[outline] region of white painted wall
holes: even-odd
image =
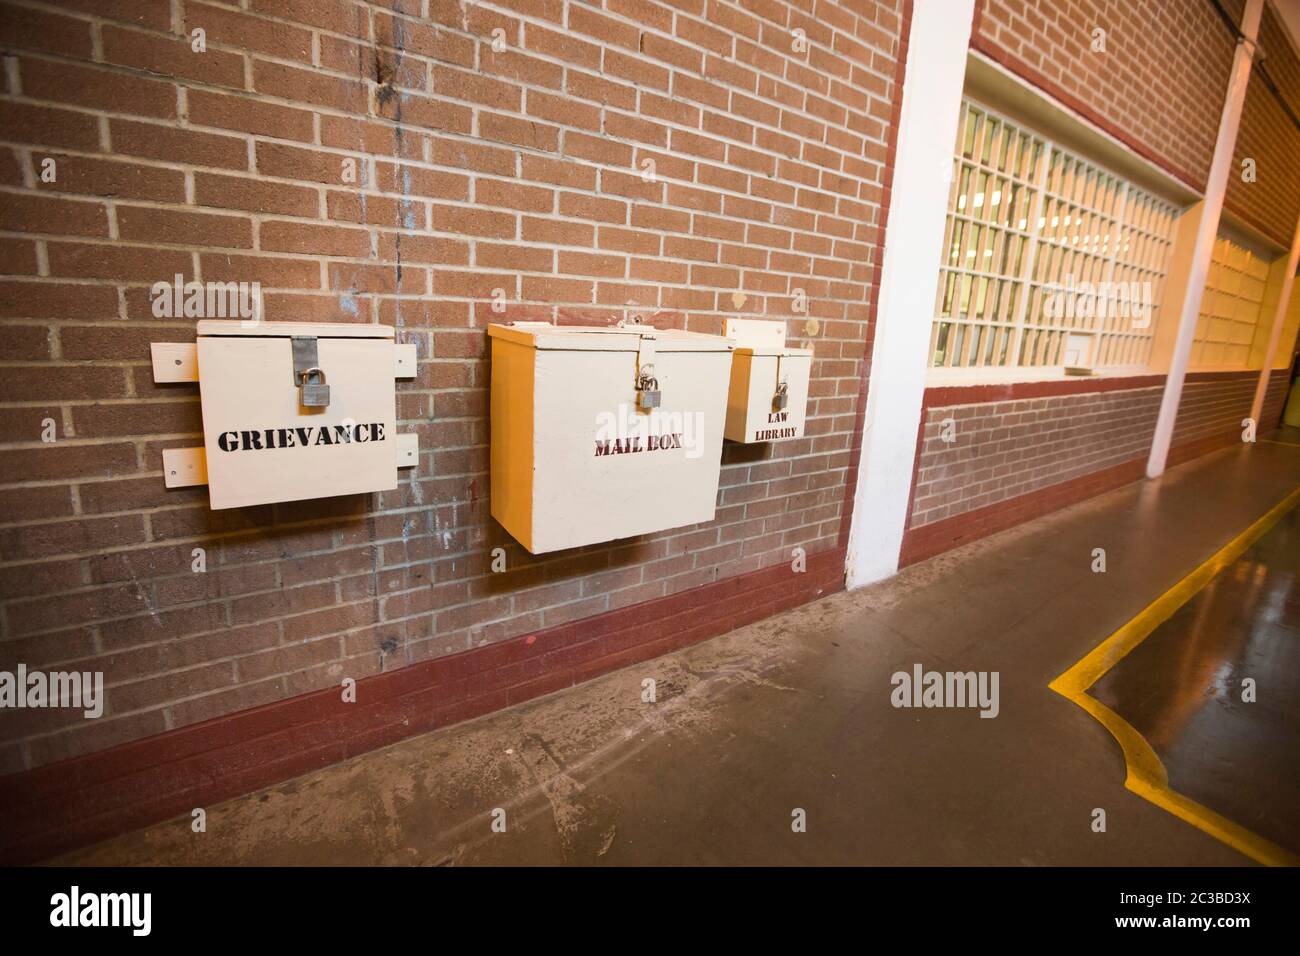
[[[889,217],[886,236],[862,447],[846,563],[846,587],[861,587],[897,572],[906,518],[921,411],[952,164],[975,0],[915,3],[912,12]]]

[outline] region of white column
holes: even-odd
[[[949,190],[974,0],[914,3],[912,10],[889,212],[881,275],[861,452],[846,563],[846,585],[857,588],[897,572],[910,490],[923,397]]]
[[[1298,218],[1286,270],[1279,295],[1263,365],[1252,405],[1250,417],[1258,428],[1268,387],[1270,375],[1275,361],[1281,333],[1285,321],[1297,266],[1300,261],[1300,218]]]
[[[1187,291],[1182,304],[1177,333],[1147,466],[1147,477],[1158,477],[1164,471],[1179,406],[1213,247],[1217,234],[1226,186],[1232,161],[1264,0],[1247,0],[1240,29],[1243,36],[1237,43],[1206,191],[1204,210],[1196,236]]]

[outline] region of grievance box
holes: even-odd
[[[346,323],[243,322],[236,320],[210,320],[197,322],[198,340],[194,346],[165,343],[153,344],[154,378],[158,382],[199,381],[204,432],[204,449],[170,449],[164,453],[164,476],[169,487],[208,483],[211,509],[221,509],[395,489],[398,469],[416,464],[415,436],[395,433],[395,378],[415,375],[415,346],[395,345],[392,327]]]
[[[801,437],[804,433],[812,357],[812,349],[785,347],[785,322],[728,319],[725,334],[736,342],[732,363],[725,430],[725,439],[743,443],[767,442]]]
[[[544,553],[712,520],[716,508],[731,345],[727,338],[648,326],[566,327],[537,322],[488,325],[491,344],[491,514],[530,553]]]

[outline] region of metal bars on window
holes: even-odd
[[[971,101],[963,101],[955,156],[937,304],[931,339],[931,366],[952,368],[1050,366],[1062,364],[1067,338],[1089,342],[1093,366],[1143,366],[1148,360],[1170,244],[1175,208],[1108,172]]]

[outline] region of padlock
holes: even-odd
[[[656,378],[643,373],[639,378],[637,384],[637,409],[643,411],[648,411],[660,406],[661,395]]]
[[[327,407],[330,403],[330,389],[326,382],[326,376],[322,368],[312,367],[302,371],[299,384],[301,405],[310,408]],[[319,382],[308,381],[319,375]]]
[[[773,411],[781,411],[785,410],[788,404],[788,382],[779,382],[772,404]]]

